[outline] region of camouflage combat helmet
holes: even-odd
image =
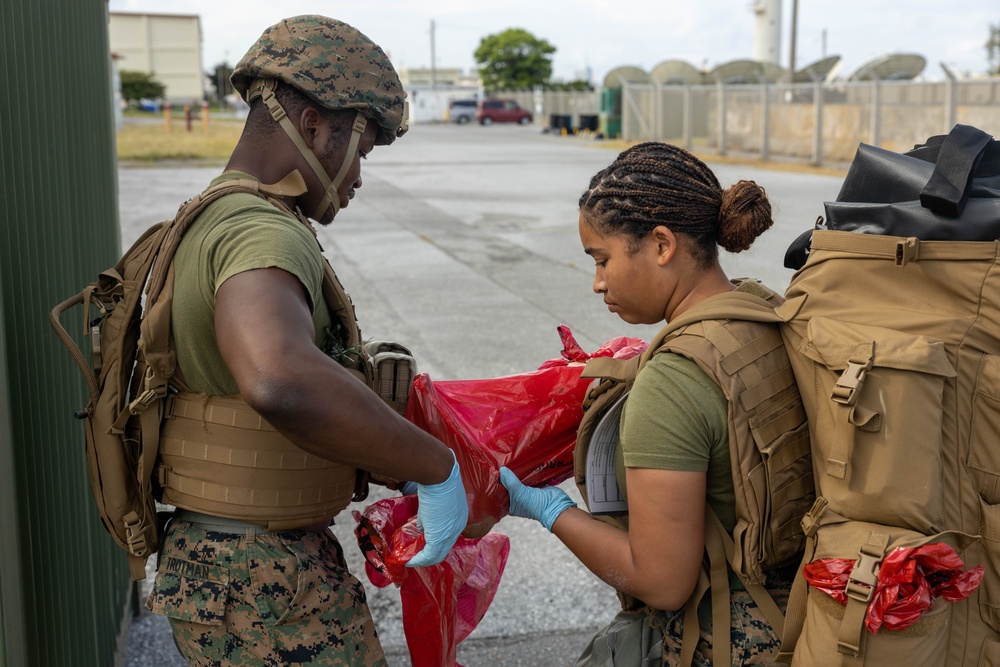
[[[260,93],[250,84],[259,79],[273,79],[294,87],[323,107],[333,110],[354,108],[379,125],[376,145],[389,145],[406,131],[405,94],[396,71],[381,48],[357,29],[341,21],[318,15],[304,15],[285,19],[267,29],[237,64],[231,77],[232,84],[248,104]]]
[[[395,71],[382,50],[358,30],[343,22],[317,15],[306,15],[286,19],[267,29],[237,65],[231,78],[233,84],[248,104],[260,97],[270,113],[309,165],[323,190],[322,197],[309,216],[321,223],[336,216],[340,209],[339,190],[356,158],[359,143],[370,119],[376,124],[375,145],[388,145],[407,130],[405,95]],[[351,134],[339,171],[333,179],[290,119],[275,94],[279,84],[295,88],[323,107],[332,110],[355,110]],[[293,172],[285,177],[302,178]]]

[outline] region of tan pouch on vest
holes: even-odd
[[[370,340],[363,345],[369,359],[372,372],[371,386],[381,399],[401,415],[405,416],[410,389],[417,372],[416,361],[409,349],[398,343],[379,340]]]

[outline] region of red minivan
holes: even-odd
[[[522,108],[514,100],[498,99],[479,100],[476,114],[476,118],[480,124],[487,125],[497,122],[516,122],[520,124],[527,124],[532,122],[533,118],[531,112]]]

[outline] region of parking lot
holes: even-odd
[[[397,340],[409,346],[431,379],[484,378],[528,371],[561,352],[556,326],[568,325],[584,349],[591,350],[619,334],[650,339],[658,327],[630,327],[611,315],[591,289],[594,263],[581,250],[577,232],[577,201],[593,174],[613,160],[615,152],[598,140],[545,134],[535,125],[498,124],[485,126],[471,125],[417,125],[393,146],[377,148],[364,164],[362,189],[334,223],[318,233],[327,254],[356,305],[364,335]],[[585,570],[556,539],[534,522],[507,518],[494,529],[512,537],[509,563],[492,607],[477,630],[458,650],[462,664],[571,665],[594,629],[613,617],[617,604],[613,591]],[[749,252],[722,259],[730,276],[754,276],[782,291],[792,274],[781,266],[786,246],[823,213],[822,202],[836,197],[841,178],[728,164],[711,165],[724,186],[745,177],[764,185],[774,204],[775,224]],[[181,201],[202,189],[222,167],[123,168],[118,171],[123,244],[129,244],[148,224],[172,215]],[[183,664],[170,642],[167,624],[144,616],[135,626],[130,641],[129,666]],[[366,583],[376,623],[392,665],[408,665],[397,591],[375,588]],[[362,561],[353,536],[353,519],[343,512],[336,528],[354,571],[364,581]],[[571,481],[563,486],[576,497]]]

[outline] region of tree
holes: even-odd
[[[545,85],[546,89],[556,91],[593,91],[594,89],[593,85],[588,81],[580,79],[576,79],[568,82],[550,82]]]
[[[152,74],[136,71],[122,70],[120,74],[122,98],[129,102],[137,102],[142,99],[158,99],[163,97],[165,93],[165,86],[156,80]]]
[[[234,69],[227,62],[223,61],[215,66],[211,71],[205,74],[213,84],[216,89],[216,97],[220,104],[220,106],[224,106],[224,97],[234,92],[230,79]]]
[[[989,26],[989,38],[985,45],[987,52],[987,57],[989,65],[989,74],[1000,74],[1000,24]]]
[[[511,28],[497,34],[488,35],[482,39],[474,54],[485,89],[489,91],[529,88],[547,83],[552,73],[551,55],[556,52],[556,48],[544,39],[540,39],[523,29]]]

